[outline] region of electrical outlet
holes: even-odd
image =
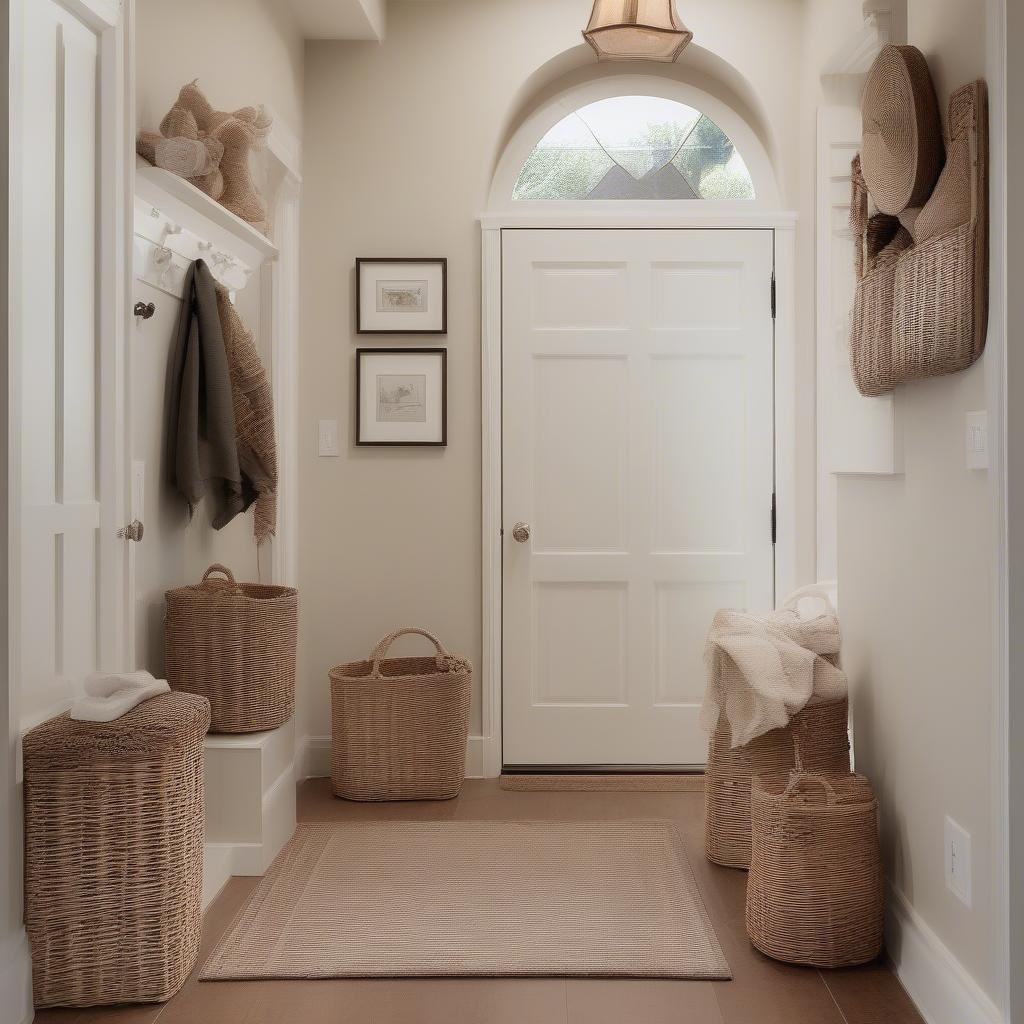
[[[336,420],[322,419],[318,421],[318,455],[322,457],[334,457],[339,455],[338,440],[338,424]]]
[[[947,816],[945,820],[944,836],[945,844],[945,876],[947,888],[969,908],[971,904],[971,836],[961,826]]]
[[[984,410],[980,412],[970,412],[966,414],[966,464],[968,469],[976,469],[983,470],[988,468],[987,423],[987,414]]]

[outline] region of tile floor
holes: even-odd
[[[921,1024],[921,1020],[896,979],[883,963],[853,970],[826,972],[777,964],[755,952],[745,936],[743,920],[745,873],[708,864],[702,853],[703,796],[698,793],[539,793],[502,791],[495,780],[468,781],[459,799],[444,803],[354,804],[332,798],[327,780],[310,780],[299,789],[299,819],[306,821],[373,819],[520,819],[664,817],[677,821],[705,902],[734,974],[731,982],[561,979],[428,979],[235,982],[201,983],[193,977],[167,1005],[38,1012],[36,1024],[320,1024]],[[258,880],[238,877],[230,882],[206,914],[200,961],[205,958]]]

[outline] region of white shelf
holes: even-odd
[[[188,213],[196,214],[240,245],[244,260],[247,250],[251,254],[247,262],[257,263],[278,258],[279,250],[265,235],[198,189],[188,181],[162,168],[153,166],[137,156],[135,192],[139,197],[152,204],[169,216],[176,216],[190,229],[203,236],[205,232],[197,229]]]

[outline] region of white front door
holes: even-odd
[[[16,90],[12,182],[12,476],[15,512],[12,549],[15,629],[14,659],[20,723],[23,728],[64,709],[78,681],[98,667],[127,668],[126,629],[128,570],[124,541],[117,536],[125,516],[125,413],[126,237],[132,185],[127,179],[128,133],[124,7],[106,0],[20,0],[16,7],[12,78]]]
[[[503,758],[505,765],[693,765],[705,762],[707,742],[697,722],[704,687],[703,642],[715,610],[724,606],[767,612],[774,604],[773,232],[766,230],[506,230],[502,232],[503,586]]]

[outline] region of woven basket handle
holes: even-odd
[[[230,569],[219,563],[214,563],[204,572],[201,583],[205,585],[212,574],[219,573],[225,577],[227,582],[233,587],[237,586],[235,578]]]
[[[829,806],[835,806],[838,802],[838,796],[833,786],[821,775],[798,771],[791,773],[790,781],[782,795],[782,799],[787,799],[802,785],[807,782],[815,782],[823,787]]]
[[[381,678],[380,663],[385,657],[393,642],[402,635],[411,634],[421,635],[432,642],[436,650],[436,662],[439,670],[444,670],[446,664],[451,660],[451,656],[438,638],[431,633],[423,629],[414,627],[406,627],[390,633],[380,640],[371,653],[370,658],[372,662],[371,678]]]
[[[813,597],[819,599],[825,607],[825,614],[838,615],[830,596],[829,587],[819,584],[812,584],[799,588],[791,593],[782,604],[783,609],[796,611],[801,599]]]

